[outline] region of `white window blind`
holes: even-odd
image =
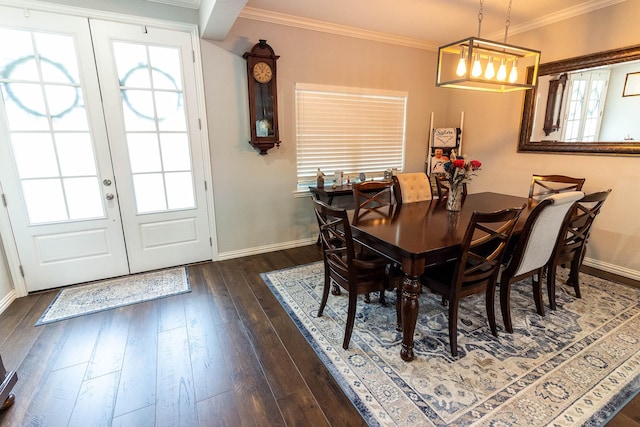
[[[342,171],[346,174],[357,174],[363,171],[368,177],[381,176],[386,169],[393,168],[402,169],[404,161],[405,121],[407,94],[402,92],[303,84],[296,84],[297,184],[302,187],[315,181],[318,167],[326,174],[331,176],[337,170]]]

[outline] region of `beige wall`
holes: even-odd
[[[294,87],[296,82],[395,90],[408,92],[407,144],[405,170],[422,171],[424,167],[430,113],[434,111],[441,126],[458,124],[446,122],[446,92],[435,88],[435,52],[431,52],[247,20],[239,19],[224,42],[201,41],[211,149],[219,252],[223,258],[230,253],[248,251],[254,248],[312,239],[318,234],[308,195],[302,198],[294,196],[296,177]],[[279,117],[281,148],[270,150],[268,155],[260,156],[249,144],[246,63],[242,56],[260,39],[266,39],[280,57],[277,64]]]
[[[450,105],[452,110],[465,109],[465,152],[483,161],[483,169],[479,177],[469,186],[472,192],[496,189],[513,194],[521,194],[528,185],[532,173],[548,174],[560,173],[572,176],[586,177],[585,192],[614,189],[594,225],[587,253],[587,263],[640,279],[640,221],[633,217],[640,208],[640,198],[637,191],[640,178],[640,159],[636,156],[623,157],[596,155],[517,153],[522,94],[475,94],[451,90]],[[637,19],[640,14],[640,1],[629,0],[614,6],[548,26],[543,29],[511,37],[509,43],[541,49],[542,63],[640,43]]]

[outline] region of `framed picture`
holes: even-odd
[[[632,96],[636,96],[640,95],[640,72],[636,72],[632,73],[628,73],[626,76],[624,88],[622,97]]]
[[[433,140],[432,147],[451,148],[457,148],[460,140],[461,128],[434,128],[433,131]]]
[[[432,150],[430,162],[430,174],[439,173],[445,173],[444,165],[449,159],[451,149],[449,148],[432,147]]]

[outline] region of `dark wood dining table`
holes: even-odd
[[[404,274],[401,295],[401,317],[397,320],[403,334],[401,356],[404,361],[414,360],[413,339],[418,314],[421,286],[419,278],[426,266],[441,263],[456,257],[459,252],[461,243],[473,212],[491,212],[507,208],[525,206],[515,229],[514,233],[521,231],[532,207],[526,197],[521,197],[489,192],[466,195],[460,212],[449,212],[444,204],[435,200],[397,205],[390,205],[374,211],[368,210],[364,211],[354,210],[350,211],[351,228],[354,240],[400,265]]]

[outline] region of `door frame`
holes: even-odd
[[[193,53],[195,76],[197,111],[200,124],[199,137],[201,158],[196,160],[202,161],[203,171],[206,183],[206,197],[209,227],[209,231],[211,238],[211,259],[214,261],[218,260],[218,253],[211,164],[211,157],[209,143],[204,86],[204,78],[198,28],[196,24],[191,24],[160,20],[151,18],[138,17],[88,9],[52,4],[25,1],[18,4],[11,1],[1,1],[3,5],[13,7],[26,8],[48,12],[77,16],[87,18],[102,19],[143,26],[152,26],[170,30],[189,32],[191,36],[191,45]],[[13,285],[16,297],[23,297],[28,295],[27,284],[21,272],[21,264],[7,208],[4,204],[5,194],[0,181],[0,193],[3,197],[3,201],[0,201],[0,238],[6,257],[6,262]],[[6,203],[13,203],[10,199]]]

